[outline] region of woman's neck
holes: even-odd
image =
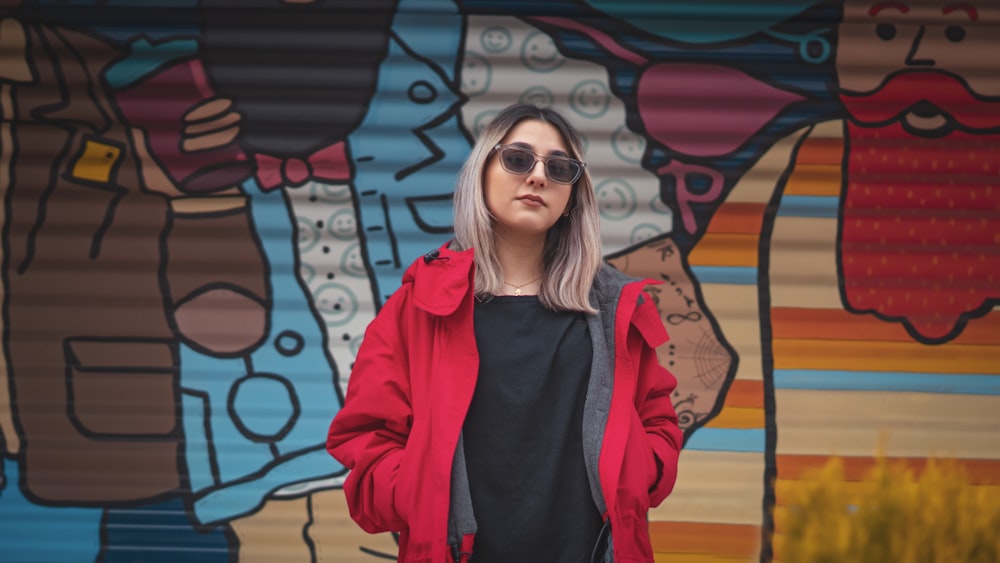
[[[544,273],[544,263],[543,259],[544,247],[544,237],[528,239],[524,238],[513,240],[509,237],[498,236],[496,242],[497,255],[503,274],[505,283],[509,284],[507,288],[529,284],[535,286],[540,285],[540,280]]]

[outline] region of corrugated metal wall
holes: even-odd
[[[315,561],[358,562],[395,558],[394,537],[365,534],[350,521],[340,488],[345,470],[324,452],[325,429],[338,408],[363,331],[410,261],[449,239],[453,181],[475,135],[499,108],[519,100],[554,106],[582,130],[599,198],[607,259],[624,271],[665,280],[653,293],[672,341],[659,350],[661,362],[679,377],[676,405],[687,436],[676,492],[649,516],[657,560],[683,562],[771,560],[782,533],[783,487],[834,454],[845,456],[853,480],[870,464],[884,436],[886,455],[918,465],[932,453],[960,457],[977,485],[1000,486],[1000,315],[1000,142],[1000,8],[995,1],[817,2],[812,0],[608,1],[294,0],[25,0],[0,6],[0,192],[3,196],[3,353],[0,371],[0,561]]]

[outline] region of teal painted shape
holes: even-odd
[[[744,38],[760,33],[816,4],[816,0],[765,0],[754,2],[742,0],[702,0],[697,2],[670,0],[588,0],[589,5],[644,31],[669,40],[699,44],[726,42]]]
[[[400,0],[393,23],[393,30],[402,43],[421,57],[430,62],[452,81],[456,80],[456,55],[461,51],[464,38],[463,29],[463,19],[455,2],[451,0]]]
[[[197,56],[198,46],[196,40],[176,40],[155,44],[150,43],[147,39],[140,39],[130,45],[130,55],[117,62],[106,72],[105,77],[111,87],[116,90],[125,88],[152,74],[157,70],[177,60]]]
[[[183,425],[185,433],[185,460],[192,497],[192,516],[200,525],[216,525],[254,512],[281,489],[297,488],[301,495],[311,490],[304,483],[328,481],[343,474],[345,468],[325,451],[326,432],[341,403],[336,389],[337,369],[329,355],[321,322],[313,309],[310,294],[298,276],[296,255],[297,231],[285,190],[261,191],[252,178],[243,184],[243,190],[251,199],[253,221],[269,266],[269,283],[271,290],[270,333],[265,342],[246,357],[222,358],[203,354],[187,346],[181,346],[181,380]]]
[[[451,238],[451,197],[459,170],[469,151],[469,143],[462,133],[454,109],[460,101],[457,85],[447,82],[429,65],[411,55],[407,46],[394,38],[390,43],[389,54],[380,69],[379,87],[369,106],[364,122],[349,136],[352,155],[355,159],[355,183],[359,221],[367,263],[376,283],[376,299],[379,306],[399,287],[403,273],[413,260],[438,247]]]
[[[694,431],[684,446],[684,450],[757,453],[764,453],[766,444],[766,434],[764,429],[703,428]]]
[[[758,282],[758,269],[754,267],[730,266],[692,266],[691,269],[696,279],[702,284],[709,283],[744,285],[756,285]]]
[[[778,216],[835,219],[839,216],[840,196],[799,196],[786,194],[782,196],[781,205],[778,211]]]
[[[76,563],[96,561],[100,551],[100,529],[103,509],[91,507],[73,507],[45,506],[33,503],[23,495],[19,487],[19,464],[15,460],[0,458],[0,561],[27,563]]]
[[[1000,375],[985,374],[893,372],[831,370],[775,370],[774,376],[775,389],[851,391],[910,392],[942,394],[954,394],[1000,396]]]

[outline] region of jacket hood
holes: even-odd
[[[438,316],[448,316],[455,312],[463,300],[472,295],[474,283],[474,250],[455,251],[449,248],[450,241],[414,261],[407,269],[402,278],[402,285],[412,284],[414,302],[419,309]],[[663,282],[650,279],[641,280],[630,276],[605,263],[599,270],[591,291],[591,303],[598,309],[606,308],[610,303],[616,303],[625,287],[636,282],[641,282],[640,286],[657,285]],[[651,346],[658,346],[668,339],[665,330],[661,323],[639,322],[637,327]],[[640,304],[644,301],[641,295],[637,297]]]
[[[413,262],[403,275],[402,284],[412,284],[414,304],[420,309],[437,316],[446,316],[452,314],[467,296],[471,296],[474,283],[474,257],[473,250],[455,251],[449,248],[449,242]]]

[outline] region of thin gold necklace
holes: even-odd
[[[540,280],[542,276],[540,276],[528,282],[518,285],[517,285],[504,281],[504,284],[513,287],[514,291],[513,295],[518,296],[522,295],[522,288],[527,286],[535,282]]]

